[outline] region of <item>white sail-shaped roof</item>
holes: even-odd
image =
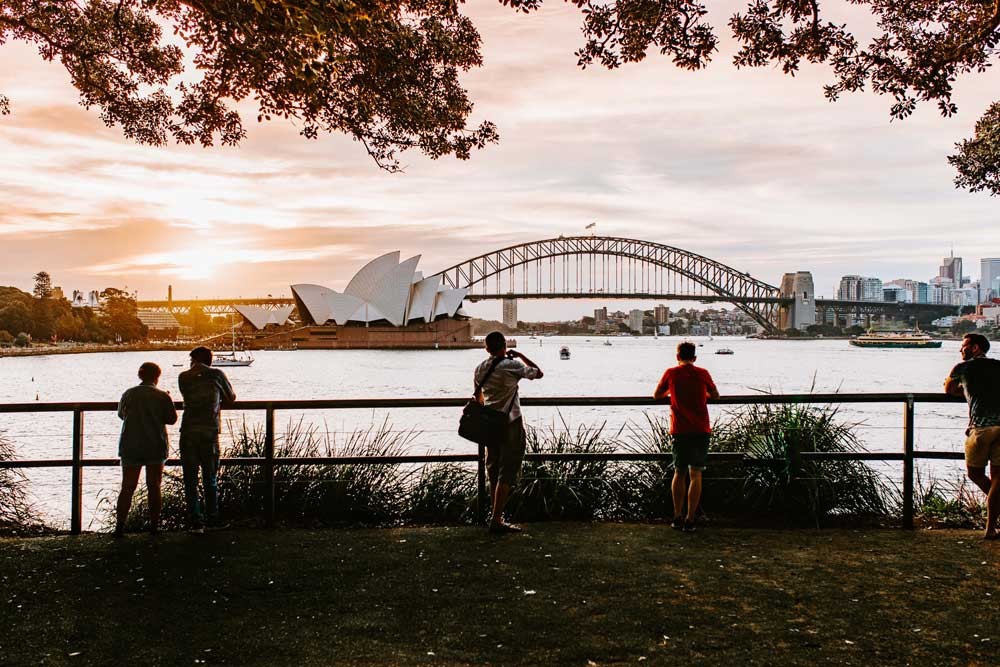
[[[468,288],[452,289],[446,288],[438,291],[434,314],[435,318],[443,315],[450,317],[454,316],[462,304],[463,301],[468,292]]]
[[[334,318],[332,308],[326,296],[334,292],[328,288],[313,284],[297,284],[290,287],[299,304],[308,311],[302,315],[306,315],[315,323],[321,325]]]
[[[400,251],[393,251],[371,261],[358,271],[345,288],[344,293],[355,297],[367,302],[373,302],[384,287],[385,276],[396,269],[399,265]]]
[[[433,321],[436,297],[441,278],[439,274],[422,280],[414,284],[411,291],[410,304],[407,316],[408,322],[414,320],[421,319],[425,322]]]
[[[414,275],[420,256],[418,255],[403,262],[389,272],[383,275],[380,289],[376,292],[376,296],[370,300],[370,304],[383,314],[381,318],[368,317],[369,322],[379,319],[386,319],[395,326],[403,326]]]
[[[256,306],[242,305],[233,306],[255,329],[261,330],[271,324],[280,326],[285,324],[294,307],[290,305],[272,309]]]

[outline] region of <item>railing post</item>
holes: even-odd
[[[482,443],[478,443],[477,478],[477,503],[476,520],[478,524],[485,524],[488,499],[486,484],[485,445]]]
[[[71,481],[71,534],[81,534],[82,528],[83,465],[84,419],[84,413],[78,408],[74,408],[73,413],[72,456]]]
[[[264,455],[265,460],[264,467],[265,484],[264,495],[265,520],[267,528],[273,528],[275,524],[275,491],[274,458],[275,450],[274,407],[269,403],[266,409]]]
[[[903,445],[904,453],[903,488],[903,528],[912,529],[914,525],[914,428],[915,419],[914,400],[913,395],[909,394],[904,405]]]

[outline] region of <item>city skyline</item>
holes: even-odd
[[[810,270],[823,291],[860,266],[868,274],[896,277],[932,275],[924,268],[954,245],[956,256],[974,248],[1000,248],[995,202],[986,195],[954,190],[945,156],[970,130],[1000,81],[997,71],[961,80],[955,94],[961,113],[947,121],[925,106],[905,121],[889,122],[887,99],[868,94],[849,95],[834,105],[823,100],[821,86],[830,80],[827,71],[806,65],[795,79],[771,69],[738,71],[728,62],[735,48],[727,36],[708,71],[684,73],[659,56],[613,72],[575,67],[579,15],[573,7],[545,7],[537,16],[521,17],[500,6],[468,7],[483,32],[485,67],[464,77],[477,104],[473,118],[497,121],[502,143],[474,154],[469,162],[407,155],[405,174],[380,173],[357,144],[336,135],[308,143],[289,122],[252,125],[242,148],[140,147],[102,125],[96,113],[77,106],[64,71],[21,44],[10,44],[2,55],[13,114],[0,120],[0,147],[20,159],[0,166],[0,187],[10,203],[0,219],[0,238],[6,249],[0,284],[28,288],[34,272],[47,269],[66,291],[128,285],[143,298],[162,297],[171,283],[176,298],[286,294],[288,281],[320,283],[340,289],[366,258],[392,250],[424,255],[423,265],[436,271],[468,257],[519,242],[579,233],[595,221],[598,233],[657,241],[706,255],[775,285],[786,271]],[[712,8],[708,17],[721,26],[735,2]],[[522,312],[564,307],[522,303]],[[775,117],[791,115],[795,123],[774,123]]]

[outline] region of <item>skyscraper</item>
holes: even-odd
[[[948,278],[952,280],[955,288],[960,288],[963,283],[963,270],[961,257],[954,257],[953,250],[949,257],[943,258],[943,263],[939,268],[939,277],[944,278]]]
[[[662,304],[655,306],[654,313],[654,319],[656,324],[664,324],[668,323],[669,319],[669,308]]]
[[[865,277],[858,275],[848,275],[842,277],[837,290],[837,299],[849,301],[882,301],[884,297],[882,279]]]
[[[981,258],[981,274],[979,294],[979,303],[985,303],[994,298],[1000,298],[1000,258]]]
[[[513,329],[517,329],[517,300],[512,298],[504,298],[502,301],[502,312],[503,324],[507,327]]]

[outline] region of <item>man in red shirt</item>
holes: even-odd
[[[674,513],[672,528],[694,533],[695,527],[695,514],[699,505],[702,487],[702,473],[706,467],[711,428],[706,399],[720,397],[709,371],[694,365],[696,358],[696,346],[689,342],[681,342],[677,348],[678,365],[665,371],[654,392],[654,399],[661,400],[669,398],[671,407],[671,434],[675,472],[671,485]],[[685,490],[687,497],[687,515],[683,513]],[[686,478],[690,478],[689,486]]]

